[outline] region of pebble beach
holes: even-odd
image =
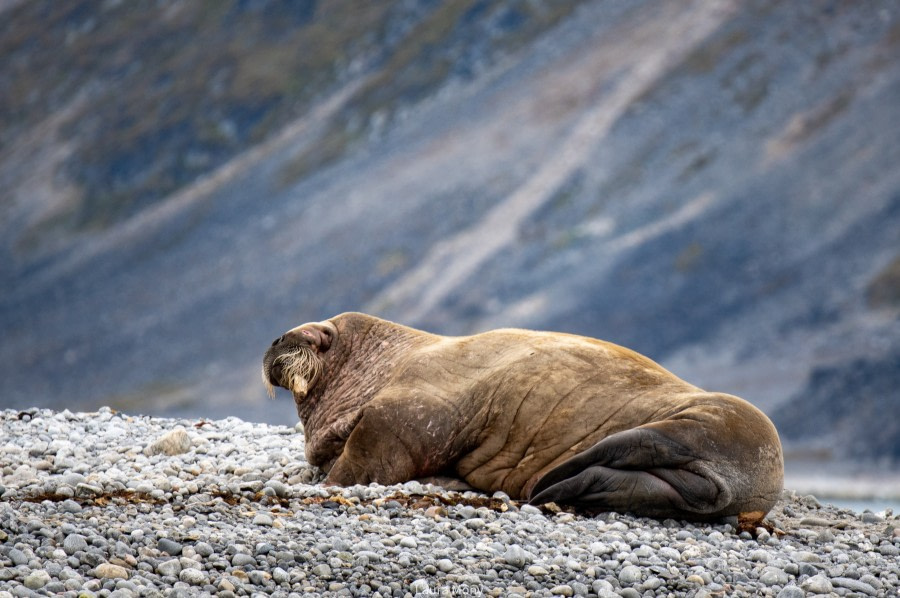
[[[37,410],[0,412],[0,596],[311,596],[665,596],[712,597],[897,596],[900,591],[900,518],[890,511],[854,513],[787,490],[762,527],[744,530],[736,521],[702,524],[607,513],[592,517],[552,506],[538,510],[500,494],[460,493],[416,481],[394,486],[325,487],[320,472],[305,461],[303,428],[249,423],[233,417],[220,420],[180,420],[128,415],[105,408],[93,414]]]

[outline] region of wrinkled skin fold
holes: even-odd
[[[700,390],[632,350],[599,340],[569,334],[506,329],[465,337],[441,337],[364,314],[345,313],[325,321],[300,325],[276,340],[263,357],[263,379],[268,388],[280,386],[291,390],[305,429],[307,460],[327,472],[326,484],[391,484],[432,476],[451,476],[485,492],[503,491],[513,498],[540,504],[552,501],[595,511],[613,510],[647,516],[710,520],[752,511],[768,512],[781,493],[783,478],[782,447],[775,428],[763,413],[739,397]]]

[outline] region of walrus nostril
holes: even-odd
[[[285,338],[285,335],[282,335],[282,336],[273,341],[271,345],[273,347],[283,342]]]

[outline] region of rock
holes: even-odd
[[[860,520],[864,523],[880,523],[884,521],[884,517],[870,511],[863,511],[860,515]]]
[[[94,573],[95,576],[102,579],[128,579],[129,575],[128,570],[121,566],[108,563],[101,563],[95,568]]]
[[[212,546],[208,543],[204,542],[199,542],[193,547],[196,553],[205,558],[210,556],[214,554],[214,550]]]
[[[776,598],[805,598],[806,592],[802,589],[794,585],[788,585],[781,590],[776,596]]]
[[[253,523],[254,525],[265,526],[272,526],[274,522],[272,517],[269,514],[259,513],[254,516]]]
[[[759,577],[760,582],[768,586],[777,585],[784,585],[788,583],[790,577],[783,570],[771,566],[763,568]]]
[[[424,579],[418,579],[413,581],[410,585],[409,590],[413,595],[422,594],[430,594],[430,586],[428,580]]]
[[[182,544],[168,538],[161,538],[158,542],[157,546],[159,550],[173,556],[181,555],[183,548]]]
[[[70,499],[68,499],[63,501],[60,505],[59,510],[65,513],[82,513],[83,507],[79,503]]]
[[[275,480],[269,480],[264,484],[264,488],[270,489],[280,498],[284,498],[289,496],[290,490],[288,486],[279,481]]]
[[[193,585],[200,586],[209,583],[209,578],[207,574],[201,570],[191,568],[189,569],[184,569],[180,572],[179,577],[180,581]]]
[[[800,520],[799,525],[803,527],[817,526],[826,527],[832,524],[830,521],[826,519],[817,517],[806,517]]]
[[[13,548],[9,550],[7,556],[12,562],[13,566],[20,566],[27,565],[29,561],[28,556],[23,552],[17,548]]]
[[[150,456],[161,454],[172,456],[182,454],[188,452],[191,448],[192,443],[190,437],[183,427],[180,426],[162,436],[155,442],[143,450],[145,455]]]
[[[642,580],[642,572],[640,568],[634,565],[627,565],[620,570],[618,574],[618,579],[620,583],[629,585],[637,583]]]
[[[833,586],[845,588],[851,591],[873,596],[877,595],[877,590],[871,585],[862,581],[846,577],[835,577],[831,579]]]
[[[801,585],[802,588],[808,592],[814,594],[830,594],[833,590],[833,586],[830,580],[823,574],[817,574],[805,580]]]
[[[50,574],[43,570],[37,570],[28,574],[23,581],[25,587],[31,590],[37,590],[42,588],[50,582],[51,578]]]
[[[521,569],[527,564],[528,560],[526,552],[521,546],[515,544],[508,547],[503,556],[503,560],[509,565]]]
[[[84,551],[88,549],[88,544],[84,536],[77,534],[69,534],[64,538],[63,545],[63,549],[67,555],[73,555],[79,551]]]
[[[448,573],[453,570],[455,566],[451,560],[447,559],[439,559],[435,564],[437,569],[445,573]]]
[[[171,559],[159,563],[156,568],[157,573],[164,576],[178,576],[182,569],[179,559]]]
[[[231,558],[231,563],[234,567],[255,566],[257,565],[257,560],[251,555],[244,553],[237,553]]]

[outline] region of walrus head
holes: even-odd
[[[262,377],[268,394],[273,397],[275,393],[274,387],[279,386],[289,390],[294,394],[296,399],[302,399],[316,383],[323,371],[323,356],[329,349],[337,333],[335,326],[329,321],[304,324],[289,331],[274,341],[263,357]]]

